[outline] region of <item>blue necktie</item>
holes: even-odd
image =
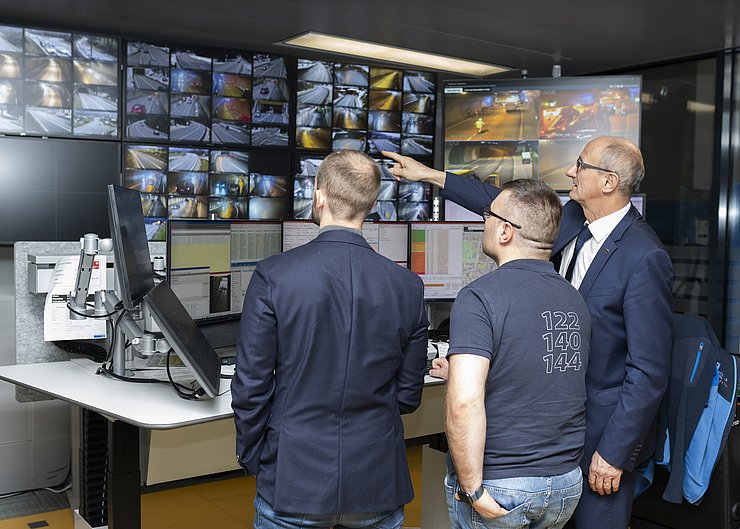
[[[590,239],[592,235],[587,225],[584,225],[580,231],[577,236],[576,243],[573,254],[570,261],[565,277],[567,281],[571,282],[573,276],[575,265],[579,251],[580,251],[586,241]]]

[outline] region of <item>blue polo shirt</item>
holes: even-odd
[[[509,262],[475,281],[460,291],[452,308],[449,355],[470,354],[482,356],[490,360],[485,397],[487,427],[483,479],[559,475],[577,468],[582,457],[585,437],[585,379],[591,331],[590,315],[582,296],[557,272],[550,261],[521,259]]]

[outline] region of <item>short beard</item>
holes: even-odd
[[[317,204],[315,194],[312,198],[311,217],[312,222],[318,226],[320,226],[320,216],[319,216]]]

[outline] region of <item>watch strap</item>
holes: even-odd
[[[475,491],[472,493],[468,493],[462,490],[458,483],[457,494],[461,501],[468,503],[472,505],[476,501],[482,496],[485,490],[483,484]]]

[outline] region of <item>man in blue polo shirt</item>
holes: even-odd
[[[591,320],[583,297],[556,271],[549,259],[563,213],[557,194],[541,182],[518,180],[502,185],[502,191],[485,211],[484,252],[496,261],[499,268],[467,286],[457,296],[451,317],[446,425],[451,457],[445,482],[452,529],[492,528],[561,528],[574,512],[582,491],[582,474],[579,466],[583,453],[585,429],[585,374],[588,360]]]

